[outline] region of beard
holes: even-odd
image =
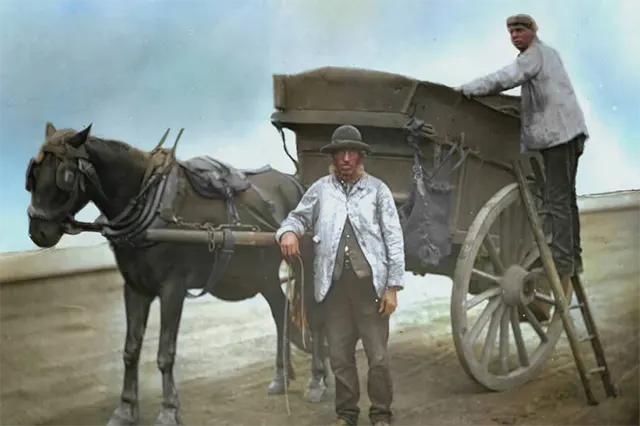
[[[351,172],[347,174],[334,164],[331,164],[329,169],[330,173],[342,180],[353,182],[357,180],[364,175],[365,171],[364,165],[360,162]]]

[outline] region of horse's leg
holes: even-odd
[[[327,378],[327,363],[325,349],[325,342],[324,325],[321,307],[313,299],[313,289],[305,293],[311,293],[311,298],[306,298],[307,323],[308,323],[312,338],[312,351],[311,376],[304,394],[304,399],[309,402],[316,403],[321,402],[327,393],[328,387]]]
[[[304,279],[301,281],[304,286],[304,300],[307,324],[308,324],[312,339],[311,348],[312,355],[311,366],[311,376],[304,394],[304,399],[313,403],[321,402],[327,394],[328,386],[328,375],[329,365],[325,348],[325,335],[324,331],[325,313],[322,304],[315,301],[315,290],[313,269],[314,249],[312,241],[309,237],[301,240],[300,247],[301,255],[305,268],[300,272],[304,274]]]
[[[267,302],[271,310],[272,316],[276,325],[277,335],[276,366],[276,375],[268,387],[268,394],[283,394],[285,389],[285,384],[283,356],[284,328],[284,312],[286,300],[285,296],[278,282],[274,282],[272,286],[269,282],[268,288],[262,291],[261,293]],[[290,354],[290,348],[288,345],[286,349],[289,362],[288,379],[295,379],[295,372],[291,363]]]
[[[162,376],[163,399],[162,409],[156,418],[155,425],[180,425],[179,416],[180,403],[174,379],[173,370],[176,353],[177,338],[186,294],[184,287],[171,280],[164,283],[160,290],[160,332],[157,359],[157,364]]]
[[[138,371],[139,357],[146,327],[150,306],[154,298],[139,293],[125,282],[124,293],[127,327],[123,358],[125,368],[123,386],[120,403],[112,415],[108,423],[109,426],[124,425],[136,425],[139,419],[138,392]]]

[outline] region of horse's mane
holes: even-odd
[[[137,163],[143,167],[150,157],[150,153],[139,149],[122,141],[97,137],[98,136],[89,135],[85,144],[87,149],[94,155],[106,161],[120,161],[135,165]],[[59,129],[50,139],[45,141],[43,145],[48,144],[61,146],[67,143],[67,141],[71,136],[75,135],[77,131],[73,129]]]
[[[149,152],[140,149],[121,141],[113,139],[106,139],[93,136],[89,136],[86,144],[88,144],[87,148],[95,155],[106,160],[116,160],[121,159],[124,161],[139,161],[143,165],[148,160],[150,156]]]
[[[132,170],[139,172],[138,174],[143,174],[148,166],[150,157],[150,153],[137,148],[119,140],[109,139],[105,139],[90,135],[85,143],[87,150],[92,157],[98,158],[106,164],[121,164],[122,167],[113,166],[108,169],[108,181],[104,183],[107,187],[113,188],[116,192],[125,191],[133,186],[137,186],[142,183],[138,180],[141,176],[137,176]],[[120,191],[114,188],[122,188]]]

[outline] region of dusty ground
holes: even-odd
[[[433,424],[639,424],[639,392],[640,280],[639,257],[640,213],[636,210],[583,216],[586,263],[585,280],[620,397],[605,401],[599,381],[592,381],[601,403],[597,408],[586,405],[584,394],[564,335],[556,352],[536,379],[515,391],[491,394],[475,384],[460,367],[449,334],[448,303],[449,284],[445,280],[411,281],[399,301],[403,304],[392,321],[391,353],[395,386],[396,424],[416,425]],[[121,350],[124,336],[124,317],[120,279],[116,274],[106,273],[8,286],[1,289],[1,424],[92,425],[105,424],[118,400],[122,376]],[[259,299],[233,304],[209,299],[187,302],[179,342],[177,374],[183,409],[183,422],[193,425],[300,425],[323,424],[333,420],[332,401],[313,406],[300,400],[308,375],[308,357],[296,355],[298,378],[290,387],[291,416],[287,417],[284,398],[266,396],[266,387],[273,374],[274,330],[266,303]],[[151,424],[160,405],[161,382],[155,361],[158,332],[158,311],[154,304],[141,360],[141,398],[142,424]],[[366,413],[367,403],[364,358],[359,354],[363,393],[361,406]]]

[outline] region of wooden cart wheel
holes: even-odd
[[[302,295],[299,289],[299,284],[300,280],[298,279],[299,271],[295,267],[296,271],[293,278],[293,282],[296,289],[295,294],[289,294],[289,300],[291,304],[289,319],[290,341],[295,347],[308,354],[311,354],[311,333],[302,310]],[[286,295],[286,289],[290,266],[283,260],[280,265],[279,274],[283,291]]]
[[[548,281],[540,263],[539,250],[534,240],[517,182],[506,186],[492,197],[480,210],[469,229],[459,254],[453,279],[451,306],[451,321],[453,338],[459,360],[469,376],[489,390],[502,391],[520,386],[533,378],[552,352],[563,331],[562,319],[553,306],[555,299],[549,289]],[[539,319],[544,311],[548,314],[546,322]],[[476,290],[470,295],[470,281]],[[478,282],[485,284],[478,289]]]

